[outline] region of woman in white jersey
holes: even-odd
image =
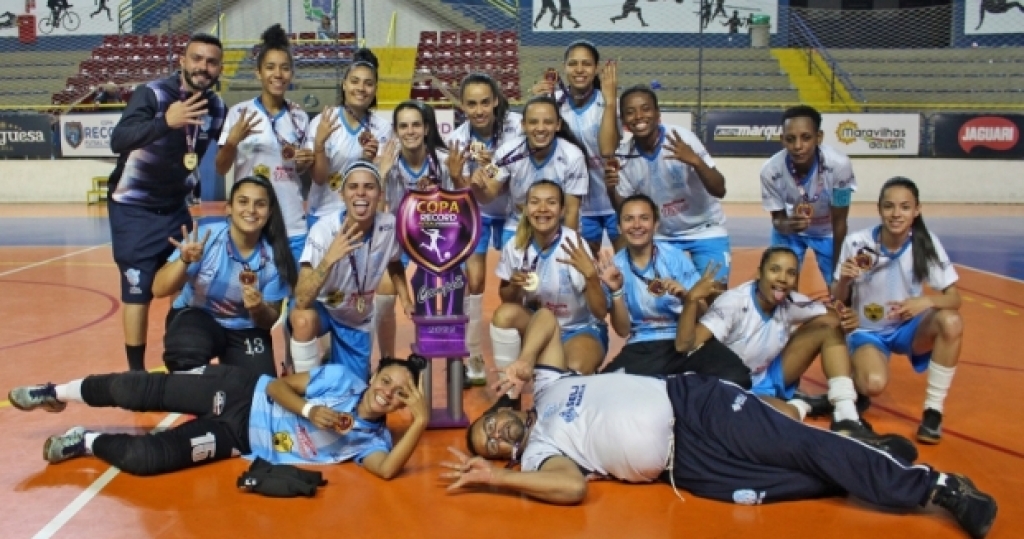
[[[772,214],[771,245],[784,245],[795,251],[801,266],[807,249],[813,250],[817,264],[827,286],[831,285],[837,261],[835,255],[840,249],[847,233],[849,207],[856,182],[849,157],[822,143],[821,114],[812,107],[801,105],[784,111],[782,142],[784,149],[773,156],[763,165],[760,175],[763,208]]]
[[[712,272],[706,272],[702,280],[688,291],[677,333],[677,346],[684,350],[696,350],[713,337],[737,354],[752,372],[753,385],[751,392],[787,415],[802,421],[810,409],[810,404],[793,396],[801,377],[820,354],[822,369],[828,381],[828,397],[835,407],[830,430],[880,446],[910,463],[917,459],[917,451],[909,440],[897,435],[877,436],[861,421],[855,405],[857,395],[851,375],[851,363],[844,332],[854,330],[858,323],[856,313],[840,305],[835,309],[795,291],[798,263],[796,254],[787,246],[775,246],[764,251],[759,264],[757,278],[723,293],[697,322],[697,304],[713,291]]]
[[[959,312],[961,300],[956,284],[958,276],[939,240],[926,227],[922,217],[918,189],[915,183],[905,177],[893,177],[883,185],[878,202],[881,225],[849,234],[843,244],[840,259],[844,262],[836,271],[832,294],[839,300],[851,305],[860,317],[859,329],[847,338],[851,350],[855,383],[859,392],[872,396],[880,394],[889,382],[888,357],[893,352],[908,356],[916,372],[927,372],[927,387],[922,421],[916,435],[918,442],[933,444],[940,442],[943,405],[954,375],[962,344],[963,321]],[[939,294],[924,294],[924,283]]]
[[[270,330],[280,315],[281,305],[295,287],[298,273],[291,252],[276,190],[264,176],[251,176],[238,179],[231,187],[225,220],[194,227],[191,236],[183,234],[184,241],[169,240],[178,248],[155,276],[153,288],[155,298],[177,295],[166,318],[164,344],[164,362],[169,371],[186,371],[208,364],[215,356],[221,364],[239,366],[261,374],[277,376]]]
[[[567,354],[569,368],[584,374],[593,374],[603,361],[608,345],[607,326],[602,322],[607,312],[607,304],[599,275],[587,246],[576,232],[561,224],[565,196],[558,184],[549,180],[540,180],[529,188],[524,215],[514,238],[505,245],[495,273],[501,280],[500,294],[502,302],[492,317],[491,337],[495,366],[502,371],[518,357],[523,333],[536,309],[546,308],[554,313],[562,330],[562,338]]]
[[[750,373],[739,358],[716,340],[708,342],[694,354],[676,345],[677,328],[687,291],[699,281],[699,275],[687,255],[665,241],[656,241],[654,237],[659,223],[658,208],[647,195],[638,194],[627,198],[619,208],[619,224],[626,246],[613,256],[606,250],[601,253],[599,265],[603,281],[609,293],[610,322],[617,335],[626,338],[626,343],[617,357],[603,368],[602,373],[623,370],[629,374],[663,375],[693,371],[731,381],[745,387],[750,387]]]
[[[564,53],[564,71],[561,79],[553,69],[545,73],[545,79],[537,83],[532,90],[535,95],[553,95],[559,104],[562,118],[586,149],[589,178],[589,188],[580,208],[581,233],[593,253],[599,251],[605,232],[613,243],[619,238],[616,216],[604,184],[604,163],[600,149],[599,136],[608,136],[615,131],[617,121],[615,107],[607,104],[615,100],[614,89],[603,89],[599,72],[600,55],[595,45],[588,41],[579,40],[569,44]],[[606,144],[613,148],[617,141],[613,140]],[[601,129],[605,123],[610,124],[609,129]],[[611,65],[606,69],[615,69]]]
[[[324,112],[312,120],[309,129],[311,136],[307,137],[305,147],[314,150],[315,157],[311,175],[313,180],[308,196],[308,219],[310,228],[319,218],[337,213],[343,207],[339,194],[343,169],[356,160],[374,161],[380,148],[391,137],[391,126],[389,121],[374,114],[372,110],[377,104],[378,60],[369,49],[359,49],[354,53],[352,61],[345,73],[342,83],[341,104],[337,107],[325,107]]]
[[[299,104],[286,100],[285,93],[292,81],[294,65],[287,35],[278,23],[263,32],[259,53],[256,59],[257,66],[256,75],[262,86],[261,96],[237,104],[229,110],[219,142],[220,147],[216,159],[217,174],[226,175],[233,165],[236,179],[260,174],[271,181],[279,202],[294,260],[298,261],[305,243],[307,228],[299,175],[307,170],[313,163],[313,151],[303,147],[310,120]]]
[[[481,73],[471,73],[463,79],[460,86],[460,107],[467,120],[449,136],[448,142],[458,147],[461,151],[470,153],[456,187],[468,187],[468,183],[462,183],[462,178],[469,179],[477,168],[484,167],[491,163],[495,150],[504,143],[522,134],[522,115],[509,110],[509,104],[498,83],[489,75]],[[502,245],[502,236],[508,211],[508,194],[503,194],[486,203],[479,203],[483,227],[475,251],[466,264],[469,290],[464,303],[464,312],[468,317],[466,345],[470,355],[466,365],[467,381],[474,385],[483,385],[486,380],[481,344],[482,326],[482,297],[485,287],[487,270],[486,259],[489,245],[500,252]]]
[[[657,237],[688,253],[700,273],[714,263],[718,269],[717,279],[724,284],[728,283],[730,263],[730,245],[720,200],[726,194],[725,179],[696,135],[683,126],[663,125],[656,95],[648,86],[636,86],[624,91],[619,102],[621,122],[634,134],[630,141],[622,144],[606,168],[606,183],[609,195],[616,207],[628,196],[639,193],[647,195],[657,204],[661,218]]]
[[[291,350],[295,372],[305,372],[318,365],[321,357],[318,337],[329,332],[331,336],[331,363],[341,363],[362,379],[368,379],[373,336],[371,332],[375,306],[374,300],[375,292],[385,271],[389,272],[405,312],[412,313],[413,305],[401,262],[394,215],[377,211],[381,196],[381,178],[375,166],[365,161],[356,161],[344,170],[341,188],[344,206],[340,211],[317,222],[312,228],[300,262],[301,267],[292,310],[289,314],[289,325],[292,331]]]
[[[382,204],[395,218],[397,224],[399,205],[406,193],[411,190],[427,190],[435,188],[453,189],[448,165],[461,170],[463,163],[462,152],[447,152],[439,133],[433,108],[415,99],[398,104],[393,114],[394,138],[386,145],[381,155],[381,174],[384,180]],[[384,275],[375,295],[375,332],[382,357],[394,357],[394,347],[396,326],[395,311],[396,288],[388,275]],[[403,267],[409,261],[404,251],[401,256]]]
[[[490,167],[477,168],[471,179],[471,185],[478,198],[485,203],[504,193],[510,194],[509,213],[503,233],[503,244],[514,235],[525,203],[527,191],[532,184],[542,179],[549,179],[559,184],[566,195],[564,225],[578,232],[580,203],[588,191],[589,179],[587,171],[585,150],[559,116],[557,102],[549,96],[532,97],[525,105],[523,111],[523,136],[515,138],[502,145],[496,152]]]

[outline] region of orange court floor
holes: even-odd
[[[945,510],[933,508],[904,513],[885,512],[852,499],[836,498],[758,506],[741,506],[699,499],[683,491],[681,502],[667,484],[631,485],[608,481],[592,483],[582,505],[566,507],[543,504],[516,494],[496,492],[447,493],[439,464],[449,457],[447,446],[464,447],[465,430],[428,430],[401,476],[386,483],[351,463],[321,468],[329,482],[313,499],[274,499],[239,492],[234,481],[249,465],[241,458],[156,477],[133,477],[90,457],[50,466],[41,458],[44,439],[79,424],[105,432],[145,432],[182,420],[174,415],[71,406],[62,413],[21,413],[4,400],[0,404],[0,464],[0,538],[281,537],[509,537],[596,538],[638,537],[751,538],[792,537],[949,538],[965,536]],[[62,382],[92,374],[123,370],[126,364],[120,320],[118,278],[107,239],[90,243],[60,242],[85,228],[105,226],[105,209],[101,206],[62,205],[22,206],[2,206],[0,221],[30,234],[59,222],[62,229],[48,232],[59,239],[30,245],[7,241],[0,231],[0,400],[14,386],[50,381]],[[920,460],[942,470],[964,473],[999,501],[999,515],[989,538],[1024,538],[1024,508],[1014,496],[1024,495],[1024,414],[1013,396],[1024,387],[1024,364],[1019,360],[1024,338],[1024,282],[999,271],[980,270],[972,250],[959,256],[950,250],[960,277],[965,333],[961,363],[946,404],[943,443],[920,447]],[[893,358],[891,384],[865,414],[878,432],[896,432],[912,438],[920,417],[926,377],[914,374],[904,358]],[[1001,231],[1000,219],[1019,221],[1024,209],[1011,206],[929,206],[929,225],[945,219],[981,223],[977,242],[988,241],[990,230],[1008,237],[989,252],[1019,243],[1019,228]],[[161,367],[163,319],[169,304],[165,299],[152,304],[147,360],[150,370]],[[734,239],[732,286],[750,279],[755,269],[763,243],[741,246]],[[495,399],[489,389],[477,387],[464,391],[466,412],[473,419]],[[803,292],[822,292],[824,285],[813,264],[806,264],[802,277]],[[729,218],[767,219],[758,205],[728,205]],[[803,377],[802,388],[813,393],[825,391],[824,378],[817,364]],[[434,404],[441,408],[445,401],[443,362],[434,366]],[[408,350],[412,324],[400,316],[397,350]],[[484,307],[485,319],[499,304],[492,276]],[[869,205],[855,208],[852,215],[870,224],[873,210]],[[409,422],[402,412],[388,423],[400,435]],[[283,358],[284,343],[279,332],[275,334],[276,354]],[[207,202],[201,212],[219,215],[220,205]],[[622,339],[613,337],[609,357],[621,347]],[[492,251],[488,263],[493,268],[498,256]]]

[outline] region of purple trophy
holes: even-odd
[[[411,282],[415,303],[415,313],[412,318],[417,330],[411,351],[430,359],[446,358],[448,374],[448,408],[432,408],[429,428],[456,428],[468,425],[462,402],[463,376],[463,359],[469,355],[464,341],[468,319],[463,312],[463,300],[467,292],[467,280],[461,264],[473,254],[482,227],[478,204],[469,189],[454,191],[434,189],[427,191],[409,191],[400,202],[398,213],[398,237],[402,248],[416,266]],[[423,372],[425,398],[431,403],[431,368]]]

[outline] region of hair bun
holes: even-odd
[[[261,40],[264,46],[270,49],[287,49],[290,45],[287,33],[278,22],[264,31],[261,36]]]
[[[355,63],[364,62],[372,65],[375,71],[379,68],[379,62],[377,57],[369,48],[361,48],[354,51],[352,62]]]

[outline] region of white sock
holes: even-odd
[[[93,455],[93,445],[95,441],[101,434],[97,432],[88,431],[84,433],[84,444],[86,451],[89,455]]]
[[[290,342],[291,355],[295,373],[307,372],[319,365],[320,359],[320,348],[318,339],[315,338],[308,342],[299,342],[293,338]]]
[[[517,359],[521,350],[521,338],[518,331],[514,329],[499,328],[491,324],[490,327],[490,334],[494,356],[494,362],[497,369],[502,371]]]
[[[943,404],[953,379],[955,373],[956,367],[946,367],[938,364],[933,361],[929,365],[927,375],[927,380],[926,397],[924,405],[925,409],[932,409],[941,413],[943,410]]]
[[[470,357],[478,356],[482,356],[481,341],[481,325],[483,320],[482,303],[482,294],[467,295],[464,300],[464,312],[469,318],[466,330],[466,344]]]
[[[85,403],[81,391],[83,379],[77,379],[64,384],[60,384],[55,386],[56,395],[58,400],[64,402],[76,402]]]
[[[373,325],[380,349],[381,357],[393,357],[395,353],[396,318],[395,311],[395,307],[396,295],[376,295],[374,299],[374,316]]]
[[[811,411],[811,406],[806,402],[800,399],[794,399],[787,401],[787,405],[788,404],[796,408],[798,412],[799,418],[801,422],[805,419],[807,414]]]
[[[851,420],[855,421],[859,421],[859,415],[856,409],[856,404],[857,394],[852,379],[847,376],[838,376],[828,380],[828,397],[834,408],[833,417],[835,421]]]

